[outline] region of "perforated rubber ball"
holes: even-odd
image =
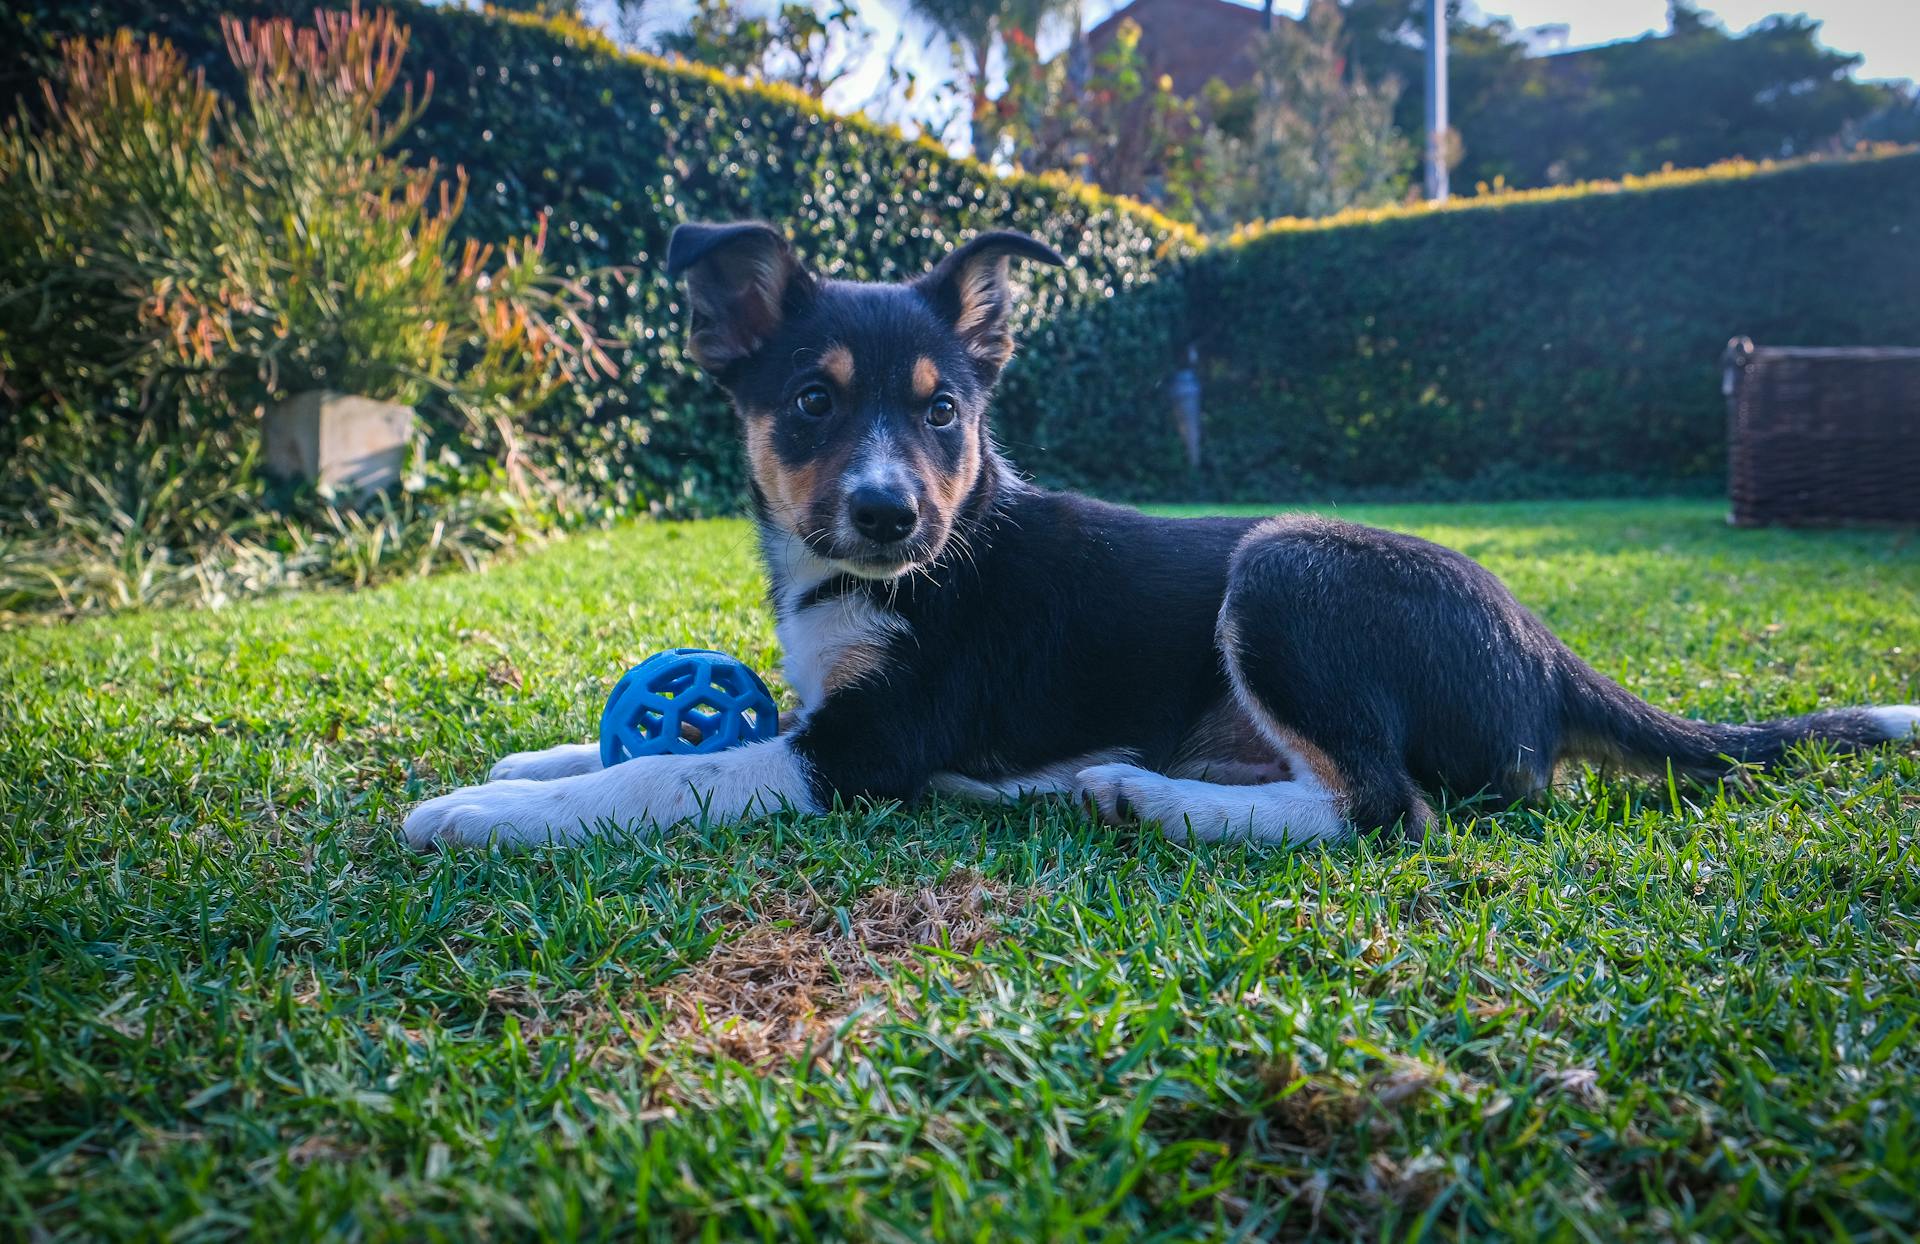
[[[697,648],[680,648],[658,653],[628,671],[615,686],[602,713],[600,736],[602,760],[607,767],[642,755],[709,753],[774,737],[778,732],[778,712],[766,685],[751,668],[725,653]]]

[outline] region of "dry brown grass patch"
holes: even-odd
[[[1324,1148],[1342,1133],[1365,1122],[1377,1136],[1391,1132],[1395,1119],[1441,1097],[1475,1097],[1487,1090],[1473,1078],[1442,1066],[1411,1058],[1395,1057],[1368,1077],[1305,1073],[1290,1056],[1282,1054],[1261,1068],[1261,1079],[1270,1096],[1267,1114],[1298,1142],[1312,1148]]]
[[[574,1058],[600,1064],[653,1056],[636,1045],[655,1033],[667,1045],[755,1065],[826,1054],[862,1007],[881,998],[886,972],[935,946],[967,954],[996,937],[1000,919],[1025,903],[1025,894],[963,870],[936,884],[910,889],[874,888],[841,909],[813,894],[770,893],[753,904],[722,913],[723,937],[706,956],[644,996],[659,1020],[602,993],[580,990],[545,996],[519,985],[492,991],[486,1001],[491,1012],[516,1019],[521,1038],[535,1055],[546,1040],[566,1040]]]
[[[717,944],[709,955],[652,994],[666,1020],[665,1037],[755,1065],[824,1049],[863,1004],[880,993],[886,971],[932,946],[968,954],[995,937],[999,918],[1019,905],[1012,891],[964,870],[936,884],[911,889],[875,888],[841,911],[812,894],[780,893],[726,923],[747,925],[739,935]]]

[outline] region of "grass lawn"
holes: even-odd
[[[483,574],[0,633],[0,1236],[615,1235],[984,1239],[1296,1234],[1905,1238],[1920,1230],[1920,769],[1914,752],[1815,756],[1743,795],[1582,775],[1540,808],[1477,817],[1467,808],[1422,852],[1373,843],[1296,853],[1181,848],[1058,805],[875,807],[556,852],[410,855],[395,834],[410,801],[480,777],[500,752],[590,735],[605,688],[625,665],[670,644],[713,643],[769,669],[777,656],[745,524],[639,525],[575,538]],[[1711,502],[1354,509],[1355,516],[1428,535],[1480,557],[1596,665],[1660,704],[1727,719],[1920,697],[1920,547],[1896,533],[1734,533]]]

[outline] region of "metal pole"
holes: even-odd
[[[1448,129],[1447,36],[1447,0],[1428,0],[1425,178],[1427,197],[1436,202],[1445,201],[1449,196],[1448,172],[1446,160]]]

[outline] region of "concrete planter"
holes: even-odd
[[[315,389],[297,394],[267,410],[262,428],[266,469],[274,477],[299,482],[312,482],[338,493],[361,496],[396,484],[401,477],[414,427],[414,412],[410,406]]]

